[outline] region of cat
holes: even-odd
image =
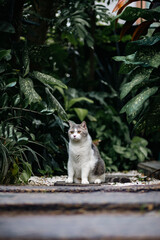
[[[86,123],[84,120],[81,124],[77,124],[71,121],[69,121],[69,125],[70,127],[68,131],[69,139],[69,150],[68,171],[68,178],[65,183],[80,183],[84,184],[95,183],[100,184],[101,182],[105,182],[105,164],[103,160],[101,159],[100,154],[96,146],[92,142],[91,136],[89,135]]]

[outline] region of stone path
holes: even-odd
[[[24,215],[18,216],[9,216],[11,217],[4,216],[0,220],[0,229],[1,239],[124,239],[150,239],[148,240],[160,239],[160,215],[155,213],[150,214],[139,214],[138,215],[132,214],[105,214],[101,215],[97,214],[81,215],[69,215],[67,216],[62,214],[57,216],[53,215],[46,215],[38,216],[40,215],[28,216]]]
[[[53,186],[49,187],[45,186],[0,186],[0,239],[24,240],[39,239],[104,239],[145,239],[149,240],[160,239],[160,185],[130,186],[124,187],[101,185],[84,186],[76,185],[65,185],[58,182],[57,186]]]
[[[152,191],[154,192],[142,193],[131,193],[123,192],[125,193],[119,192],[109,192],[107,193],[103,192],[81,193],[71,194],[73,193],[52,193],[54,194],[48,193],[29,193],[31,194],[25,193],[0,193],[0,212],[17,210],[30,211],[35,211],[39,210],[56,212],[58,211],[62,211],[62,213],[70,211],[70,213],[79,212],[84,211],[82,212],[88,211],[90,212],[95,211],[99,211],[104,212],[112,210],[119,210],[123,211],[134,210],[155,210],[160,209],[160,192]]]
[[[138,169],[142,170],[144,173],[146,175],[157,178],[158,179],[160,179],[160,161],[149,161],[147,162],[143,162],[138,164]]]

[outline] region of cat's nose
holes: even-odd
[[[76,138],[76,135],[73,135],[74,138]]]

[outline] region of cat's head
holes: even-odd
[[[88,133],[88,131],[87,126],[85,121],[84,120],[81,124],[77,124],[72,121],[69,121],[69,125],[70,127],[68,131],[69,138],[72,142],[73,141],[77,142],[82,140],[87,137]]]

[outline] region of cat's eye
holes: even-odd
[[[71,134],[75,133],[73,132],[75,131],[70,131]]]
[[[78,131],[78,134],[82,133],[80,132],[82,131]]]

